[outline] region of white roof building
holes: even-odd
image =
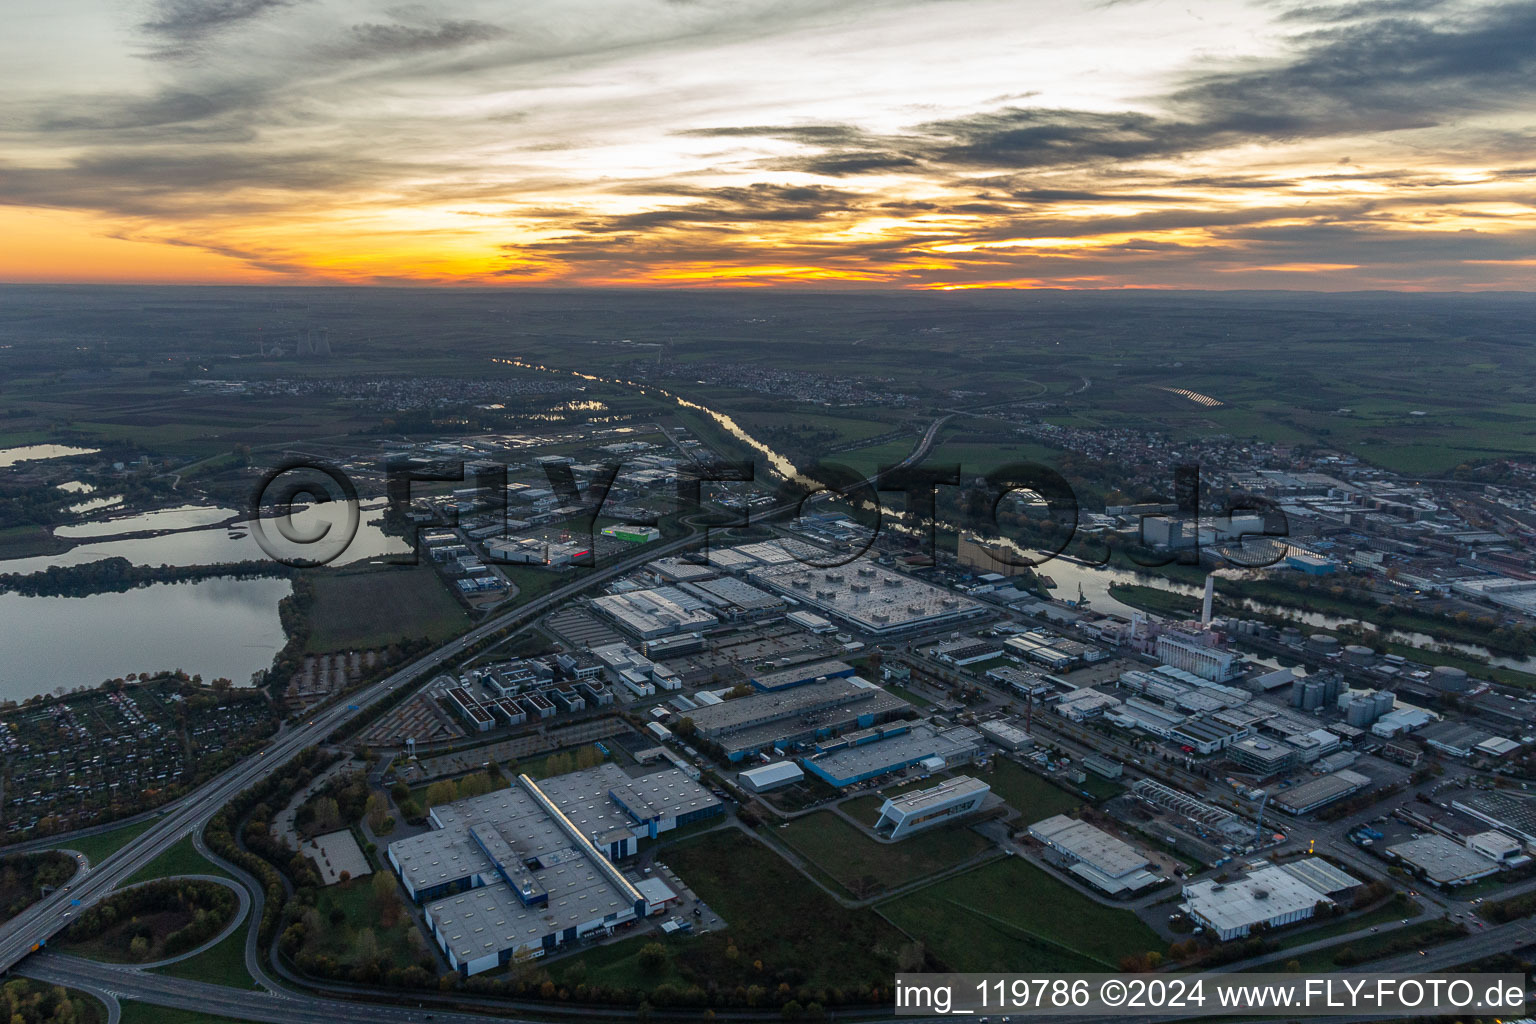
[[[1289,873],[1271,865],[1253,872],[1241,879],[1224,883],[1206,879],[1185,886],[1183,909],[1223,941],[1247,936],[1255,925],[1274,927],[1312,918],[1318,903],[1332,904],[1332,900]]]

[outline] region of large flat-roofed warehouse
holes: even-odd
[[[1282,810],[1292,814],[1305,814],[1357,792],[1370,785],[1372,781],[1369,777],[1350,770],[1341,770],[1281,792],[1274,797],[1275,804]]]
[[[875,828],[877,833],[896,839],[973,812],[982,806],[990,789],[987,784],[969,776],[958,776],[929,788],[887,799],[882,807]]]
[[[986,607],[978,602],[879,566],[866,557],[837,568],[823,569],[800,564],[769,566],[748,571],[753,581],[840,619],[865,633],[884,634],[956,621],[985,613]]]
[[[751,680],[753,686],[760,691],[769,691],[786,689],[822,679],[852,676],[856,670],[853,666],[838,660],[826,660],[807,663],[753,676]]]
[[[755,694],[701,707],[689,713],[699,735],[719,745],[731,761],[739,760],[747,754],[772,747],[783,748],[849,728],[870,726],[908,709],[910,704],[875,685],[855,676],[822,679],[789,688]]]
[[[1035,823],[1028,828],[1029,835],[1046,846],[1069,871],[1103,891],[1113,895],[1134,892],[1161,881],[1160,877],[1147,870],[1149,860],[1132,846],[1088,823],[1062,815],[1057,815]]]
[[[1495,873],[1502,867],[1499,863],[1443,835],[1428,833],[1416,839],[1412,839],[1389,847],[1387,852],[1437,885],[1446,886],[1466,884]]]
[[[1470,791],[1453,799],[1451,807],[1520,839],[1527,844],[1536,845],[1536,801],[1528,797],[1511,795],[1507,793]]]
[[[466,976],[504,964],[520,952],[542,955],[565,943],[645,914],[646,901],[612,861],[635,851],[636,839],[723,812],[723,805],[705,789],[674,768],[635,779],[611,764],[539,782],[521,774],[512,788],[432,808],[433,831],[389,844],[388,858],[412,899],[422,904],[429,929],[455,969]]]
[[[720,618],[730,621],[752,620],[781,612],[787,607],[783,598],[735,578],[722,578],[704,581],[680,583],[677,588],[698,598],[709,606]]]
[[[1253,872],[1243,878],[1223,883],[1210,878],[1186,885],[1183,890],[1184,910],[1223,941],[1246,937],[1255,925],[1274,927],[1311,919],[1319,902],[1330,905],[1333,901],[1295,876],[1271,865]]]
[[[927,724],[919,724],[909,729],[888,733],[884,737],[805,758],[802,763],[806,770],[834,786],[843,787],[927,762],[927,767],[934,771],[971,762],[982,747],[981,735],[970,728],[958,726],[940,731]]]
[[[718,619],[705,601],[676,587],[661,587],[652,589],[606,595],[593,599],[592,606],[612,619],[622,628],[642,639],[650,639],[679,632],[684,632],[717,625]]]

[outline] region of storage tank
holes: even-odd
[[[1470,682],[1466,671],[1456,667],[1442,665],[1434,668],[1430,675],[1430,683],[1437,689],[1448,692],[1466,692],[1470,687]]]
[[[1298,677],[1293,679],[1291,686],[1289,703],[1293,707],[1299,708],[1303,706],[1304,689],[1307,681],[1306,677]]]
[[[1381,690],[1372,695],[1372,699],[1377,705],[1377,717],[1388,713],[1395,707],[1395,698],[1393,694],[1385,690]]]
[[[1310,649],[1324,655],[1330,655],[1336,653],[1339,649],[1339,642],[1336,637],[1326,634],[1313,634],[1307,639],[1307,644]]]
[[[1345,692],[1345,686],[1342,676],[1336,673],[1329,673],[1323,677],[1324,693],[1323,704],[1331,708],[1337,707],[1339,699]]]
[[[1349,664],[1363,666],[1372,663],[1375,658],[1375,652],[1371,647],[1355,644],[1344,647],[1344,658]]]
[[[1374,700],[1369,697],[1361,696],[1350,701],[1345,710],[1345,719],[1347,724],[1355,728],[1366,729],[1373,723],[1380,713]]]
[[[1303,685],[1301,706],[1303,710],[1316,710],[1323,707],[1325,699],[1325,685],[1323,681],[1318,679],[1307,679]]]

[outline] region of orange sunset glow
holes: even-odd
[[[1532,4],[1407,0],[1056,4],[961,0],[950,4],[621,0],[512,5],[466,0],[415,8],[372,0],[84,0],[26,8],[0,46],[9,114],[0,124],[0,281],[263,283],[963,288],[1224,288],[1472,290],[1529,288],[1536,235],[1529,117],[1536,11]]]

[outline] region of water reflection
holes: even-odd
[[[36,444],[0,450],[0,468],[7,468],[24,461],[35,461],[74,456],[97,454],[99,449],[81,448],[57,444]]]
[[[285,642],[276,604],[292,590],[288,580],[272,578],[238,580],[220,578],[188,583],[162,583],[121,593],[106,593],[82,598],[0,595],[0,621],[7,623],[0,635],[0,699],[20,700],[61,687],[91,686],[128,673],[180,669],[205,678],[227,677],[237,685],[249,685],[252,673],[267,669]]]

